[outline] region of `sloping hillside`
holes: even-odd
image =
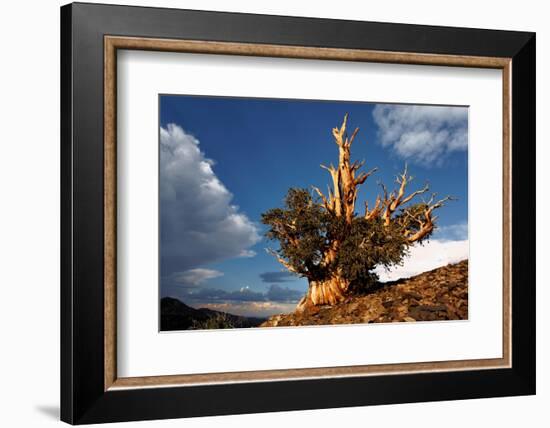
[[[432,270],[410,278],[383,284],[368,294],[352,297],[338,305],[332,307],[326,306],[310,308],[306,312],[277,315],[271,317],[260,326],[265,327],[313,325],[414,321],[449,320],[461,320],[468,318],[468,260]]]
[[[209,329],[232,328],[246,328],[259,326],[266,318],[253,318],[235,315],[206,308],[195,309],[174,298],[168,297],[161,298],[161,331]]]

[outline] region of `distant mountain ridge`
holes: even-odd
[[[333,306],[328,305],[311,307],[306,312],[294,312],[286,314],[273,315],[267,319],[243,317],[204,308],[195,310],[176,299],[166,297],[161,300],[161,331],[175,330],[267,327],[369,323],[406,321],[461,320],[468,320],[468,260],[460,262],[434,269],[415,276],[386,283],[380,283],[377,288],[366,293],[353,295],[343,302]]]
[[[267,319],[263,318],[247,317],[204,308],[195,309],[175,298],[169,297],[165,297],[161,299],[160,311],[161,313],[161,331],[189,330],[212,329],[235,328],[244,328],[257,327]]]

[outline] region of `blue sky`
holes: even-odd
[[[366,159],[365,168],[380,168],[360,189],[357,207],[362,211],[365,199],[373,203],[379,191],[378,180],[393,188],[395,176],[408,163],[410,174],[416,178],[408,188],[413,191],[429,181],[432,190],[443,196],[449,194],[459,199],[438,211],[440,231],[434,235],[434,241],[466,240],[467,217],[467,107],[408,106],[347,102],[160,95],[160,136],[161,296],[175,296],[191,306],[209,307],[239,314],[264,316],[292,310],[297,300],[307,289],[307,281],[284,274],[280,265],[264,249],[277,245],[262,238],[266,228],[260,222],[261,213],[280,205],[289,187],[317,187],[325,190],[330,176],[318,165],[337,162],[337,148],[332,139],[331,128],[340,125],[345,112],[350,113],[348,128],[361,128],[352,148],[352,159]]]

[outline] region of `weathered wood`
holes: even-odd
[[[351,162],[351,146],[360,130],[356,128],[349,137],[347,131],[348,114],[346,113],[341,125],[332,129],[334,141],[338,148],[338,165],[320,166],[328,171],[331,177],[332,189],[329,184],[327,195],[323,194],[319,188],[313,186],[313,190],[319,197],[325,210],[332,215],[338,218],[343,217],[346,225],[350,226],[357,215],[355,208],[359,188],[378,168],[373,168],[366,172],[358,172],[364,166],[365,160]],[[382,184],[383,196],[378,195],[373,209],[369,210],[366,202],[364,218],[369,221],[377,221],[381,218],[386,228],[390,226],[395,217],[396,211],[417,197],[429,191],[428,183],[422,188],[406,195],[407,186],[414,178],[408,174],[407,164],[404,171],[395,178],[399,188],[389,193],[386,186]],[[309,288],[307,293],[298,305],[297,310],[302,311],[311,306],[322,305],[333,305],[345,299],[350,285],[349,281],[337,270],[324,280],[308,278],[309,282]],[[405,209],[403,211],[417,227],[411,229],[403,226],[403,234],[410,244],[421,240],[434,230],[436,217],[431,216],[434,210],[441,207],[450,197],[441,200],[433,203],[434,194],[420,215],[413,215]],[[321,267],[328,267],[336,260],[341,243],[338,237],[329,237],[330,243],[322,258]],[[291,265],[276,253],[277,260],[289,271],[294,271]]]

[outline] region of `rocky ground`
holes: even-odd
[[[376,289],[367,294],[352,297],[338,305],[331,307],[327,306],[315,307],[301,314],[296,313],[276,315],[269,318],[260,327],[316,325],[388,322],[405,322],[441,320],[463,320],[468,318],[468,260],[432,270],[413,277],[379,285]]]

